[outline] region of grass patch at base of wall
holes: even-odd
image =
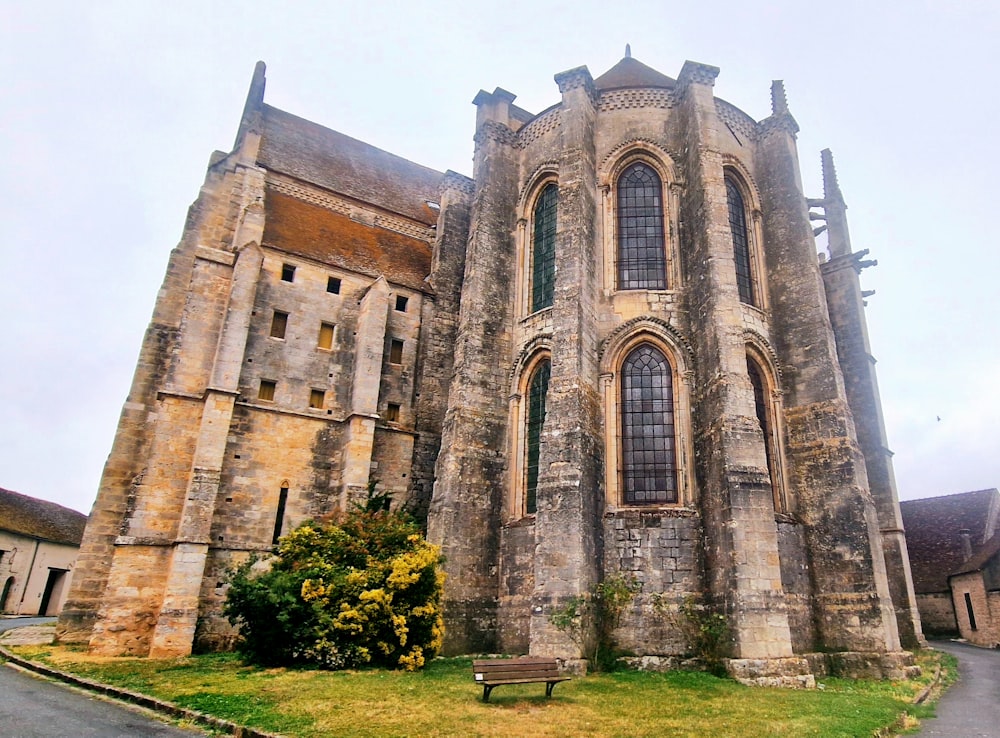
[[[20,655],[96,680],[141,692],[248,726],[292,736],[539,736],[716,736],[758,738],[770,736],[872,736],[878,731],[901,730],[934,713],[932,707],[911,702],[932,680],[937,664],[942,663],[942,682],[948,684],[955,672],[954,659],[931,649],[917,654],[925,676],[905,683],[822,679],[822,690],[755,689],[702,673],[678,672],[659,674],[624,671],[578,678],[556,686],[552,699],[544,698],[544,684],[498,686],[487,705],[481,702],[482,689],[473,682],[470,659],[436,659],[419,673],[373,670],[340,671],[247,667],[234,654],[212,654],[172,660],[97,657],[59,646],[15,648]]]

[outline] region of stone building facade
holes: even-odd
[[[731,673],[757,683],[809,684],[816,671],[898,674],[921,637],[866,330],[859,278],[865,252],[852,252],[831,157],[824,152],[825,196],[808,201],[801,189],[793,121],[780,82],[772,85],[772,116],[758,122],[712,93],[717,68],[687,61],[675,81],[628,56],[596,80],[584,66],[556,75],[560,100],[539,115],[526,112],[505,89],[478,93],[473,177],[435,172],[266,105],[263,64],[256,71],[233,152],[215,154],[166,275],[89,526],[59,636],[104,653],[177,654],[226,644],[233,634],[221,616],[226,569],[255,551],[268,551],[281,531],[359,498],[371,478],[419,516],[446,556],[447,651],[529,653],[580,659],[579,645],[551,623],[551,613],[613,575],[633,578],[642,586],[617,632],[622,647],[664,662],[686,651],[672,612],[690,596],[727,616]],[[819,263],[811,219],[830,230],[830,258]]]

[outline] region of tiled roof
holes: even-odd
[[[265,197],[266,220],[263,241],[265,246],[319,261],[323,263],[375,277],[382,275],[390,282],[427,292],[429,287],[424,281],[430,272],[431,246],[424,241],[381,228],[357,222],[346,216],[269,189]]]
[[[659,72],[631,57],[627,56],[594,81],[595,87],[599,90],[606,90],[630,87],[651,87],[674,88],[675,80]]]
[[[917,594],[948,591],[947,577],[963,565],[962,541],[959,531],[969,529],[974,558],[996,531],[998,513],[1000,509],[1000,494],[995,488],[971,492],[916,500],[907,500],[900,503],[915,590]]]
[[[82,539],[87,517],[81,513],[54,503],[38,499],[0,488],[0,530],[57,543],[79,546]]]
[[[982,547],[969,561],[965,562],[951,572],[951,575],[956,575],[979,571],[984,568],[988,561],[1000,552],[1000,532],[987,541]]]
[[[257,163],[271,171],[280,172],[323,188],[407,217],[428,225],[436,223],[437,211],[427,206],[427,201],[437,202],[443,174],[372,146],[363,142],[265,104],[262,108],[263,132]]]

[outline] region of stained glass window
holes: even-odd
[[[626,504],[676,503],[678,499],[676,465],[672,370],[664,354],[651,345],[644,344],[632,351],[623,363],[621,371],[622,476],[623,486],[623,499]]]
[[[618,180],[617,201],[618,247],[618,289],[666,289],[666,270],[661,179],[650,166],[640,162],[627,168]]]
[[[546,398],[551,368],[550,362],[546,359],[538,364],[531,379],[528,396],[526,460],[525,514],[534,514],[537,509],[537,490],[539,467],[540,439],[546,411]]]
[[[733,242],[735,265],[740,301],[747,304],[755,305],[754,289],[751,272],[749,244],[744,199],[739,188],[731,177],[725,179],[727,194],[729,222]]]
[[[543,190],[535,206],[533,218],[534,226],[531,254],[531,313],[550,306],[553,302],[554,288],[556,226],[558,193],[556,184],[549,184]]]

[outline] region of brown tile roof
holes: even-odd
[[[627,56],[594,81],[596,88],[602,90],[631,87],[651,87],[674,88],[676,81],[631,57]]]
[[[443,174],[372,146],[363,142],[265,104],[263,108],[263,133],[257,162],[268,170],[280,172],[429,225],[436,223],[437,212],[427,206],[426,201],[437,202]]]
[[[1000,550],[1000,532],[985,543],[979,551],[968,561],[962,564],[949,574],[956,575],[979,571],[983,569],[989,560],[993,558]]]
[[[372,276],[384,275],[387,281],[427,292],[429,287],[424,281],[430,272],[431,246],[424,241],[381,228],[356,222],[345,216],[269,189],[265,197],[265,227],[263,241],[266,246],[319,261],[326,264]]]
[[[79,546],[82,538],[87,517],[81,513],[54,503],[38,499],[0,488],[0,530],[57,543]]]
[[[900,503],[915,590],[918,594],[948,591],[947,576],[963,565],[962,543],[959,531],[969,529],[974,558],[996,531],[998,513],[1000,509],[1000,494],[995,488],[971,492],[916,500],[907,500]]]

